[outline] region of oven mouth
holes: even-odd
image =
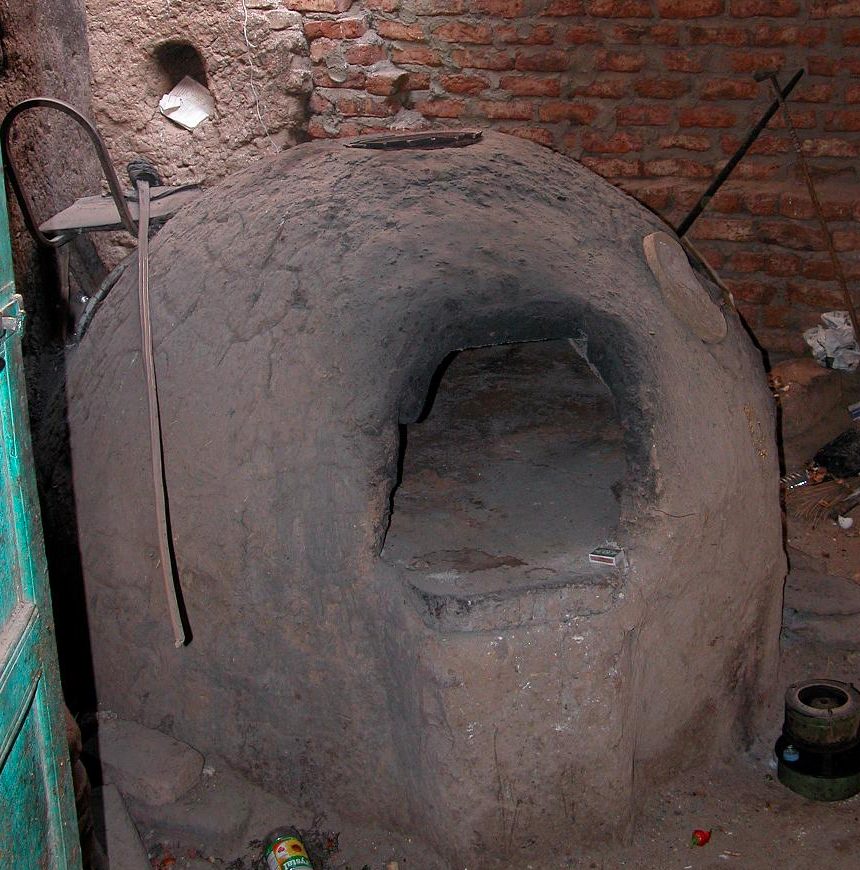
[[[433,376],[423,410],[414,424],[401,425],[397,481],[391,493],[389,522],[380,557],[424,595],[470,601],[505,598],[533,589],[603,582],[620,574],[591,564],[589,552],[619,537],[622,493],[627,470],[624,435],[610,390],[568,339],[469,348],[446,357]]]

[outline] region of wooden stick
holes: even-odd
[[[151,320],[148,266],[148,245],[150,198],[150,186],[147,180],[138,180],[137,185],[139,200],[138,243],[138,276],[139,306],[143,364],[147,388],[151,455],[156,522],[161,570],[176,649],[185,645],[186,638],[181,615],[177,590],[178,579],[175,575],[169,540],[167,495],[163,464],[161,427],[157,388]]]

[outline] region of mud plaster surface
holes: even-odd
[[[666,778],[755,741],[773,702],[782,569],[773,411],[760,362],[734,311],[726,310],[728,337],[705,347],[666,306],[642,253],[642,237],[662,227],[657,218],[577,164],[511,137],[488,134],[479,145],[439,152],[370,153],[333,143],[298,146],[226,181],[168,223],[151,250],[153,317],[174,537],[194,642],[177,653],[169,637],[156,561],[133,275],[122,278],[70,361],[69,398],[77,500],[100,700],[114,711],[220,755],[263,786],[292,781],[303,806],[326,805],[391,828],[420,828],[447,859],[507,861],[513,849],[550,855],[559,843],[617,839],[630,834],[634,803]],[[588,356],[613,394],[628,467],[617,524],[631,569],[603,587],[534,582],[474,606],[469,595],[422,596],[397,567],[378,557],[397,471],[398,426],[418,420],[433,372],[450,351],[498,343],[584,337]]]
[[[101,0],[86,0],[88,34],[92,72],[92,113],[118,171],[135,157],[144,157],[154,164],[166,184],[212,183],[266,155],[276,153],[299,142],[306,119],[306,101],[312,85],[301,15],[283,9],[251,8],[255,3],[212,3],[205,0],[184,0],[172,3],[161,0],[139,0],[131,13],[125,4]],[[158,111],[159,99],[177,83],[183,74],[158,61],[159,48],[178,42],[195,48],[199,55],[215,105],[214,114],[192,131],[181,128]],[[111,266],[132,247],[132,240],[124,234],[110,234],[99,237],[105,255]]]
[[[308,54],[300,15],[283,10],[243,9],[243,3],[213,5],[202,0],[178,3],[148,0],[136,3],[133,15],[123,4],[86,0],[93,83],[93,109],[98,126],[116,164],[123,165],[134,156],[145,156],[154,162],[168,184],[216,180],[263,156],[295,143],[297,132],[304,122],[304,96],[310,88],[310,74],[304,72],[302,58]],[[197,49],[206,73],[206,85],[215,99],[215,114],[192,132],[178,126],[158,112],[159,99],[177,83],[158,58],[158,47],[175,42],[185,43]]]

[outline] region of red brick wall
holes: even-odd
[[[311,137],[331,137],[425,125],[492,126],[569,154],[645,202],[674,224],[681,219],[771,100],[768,84],[754,82],[753,71],[779,66],[783,82],[800,66],[808,71],[790,100],[791,111],[830,220],[835,242],[855,295],[860,279],[860,0],[454,0],[285,0],[290,7],[304,13],[314,75],[308,130]],[[800,332],[817,321],[819,311],[843,307],[787,132],[778,115],[690,234],[730,286],[759,342],[776,356],[805,350]]]

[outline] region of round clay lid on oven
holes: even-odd
[[[643,240],[643,247],[647,262],[657,280],[663,298],[672,313],[705,343],[719,343],[727,336],[727,326],[723,314],[710,297],[696,276],[681,245],[665,232],[660,231],[648,235]]]

